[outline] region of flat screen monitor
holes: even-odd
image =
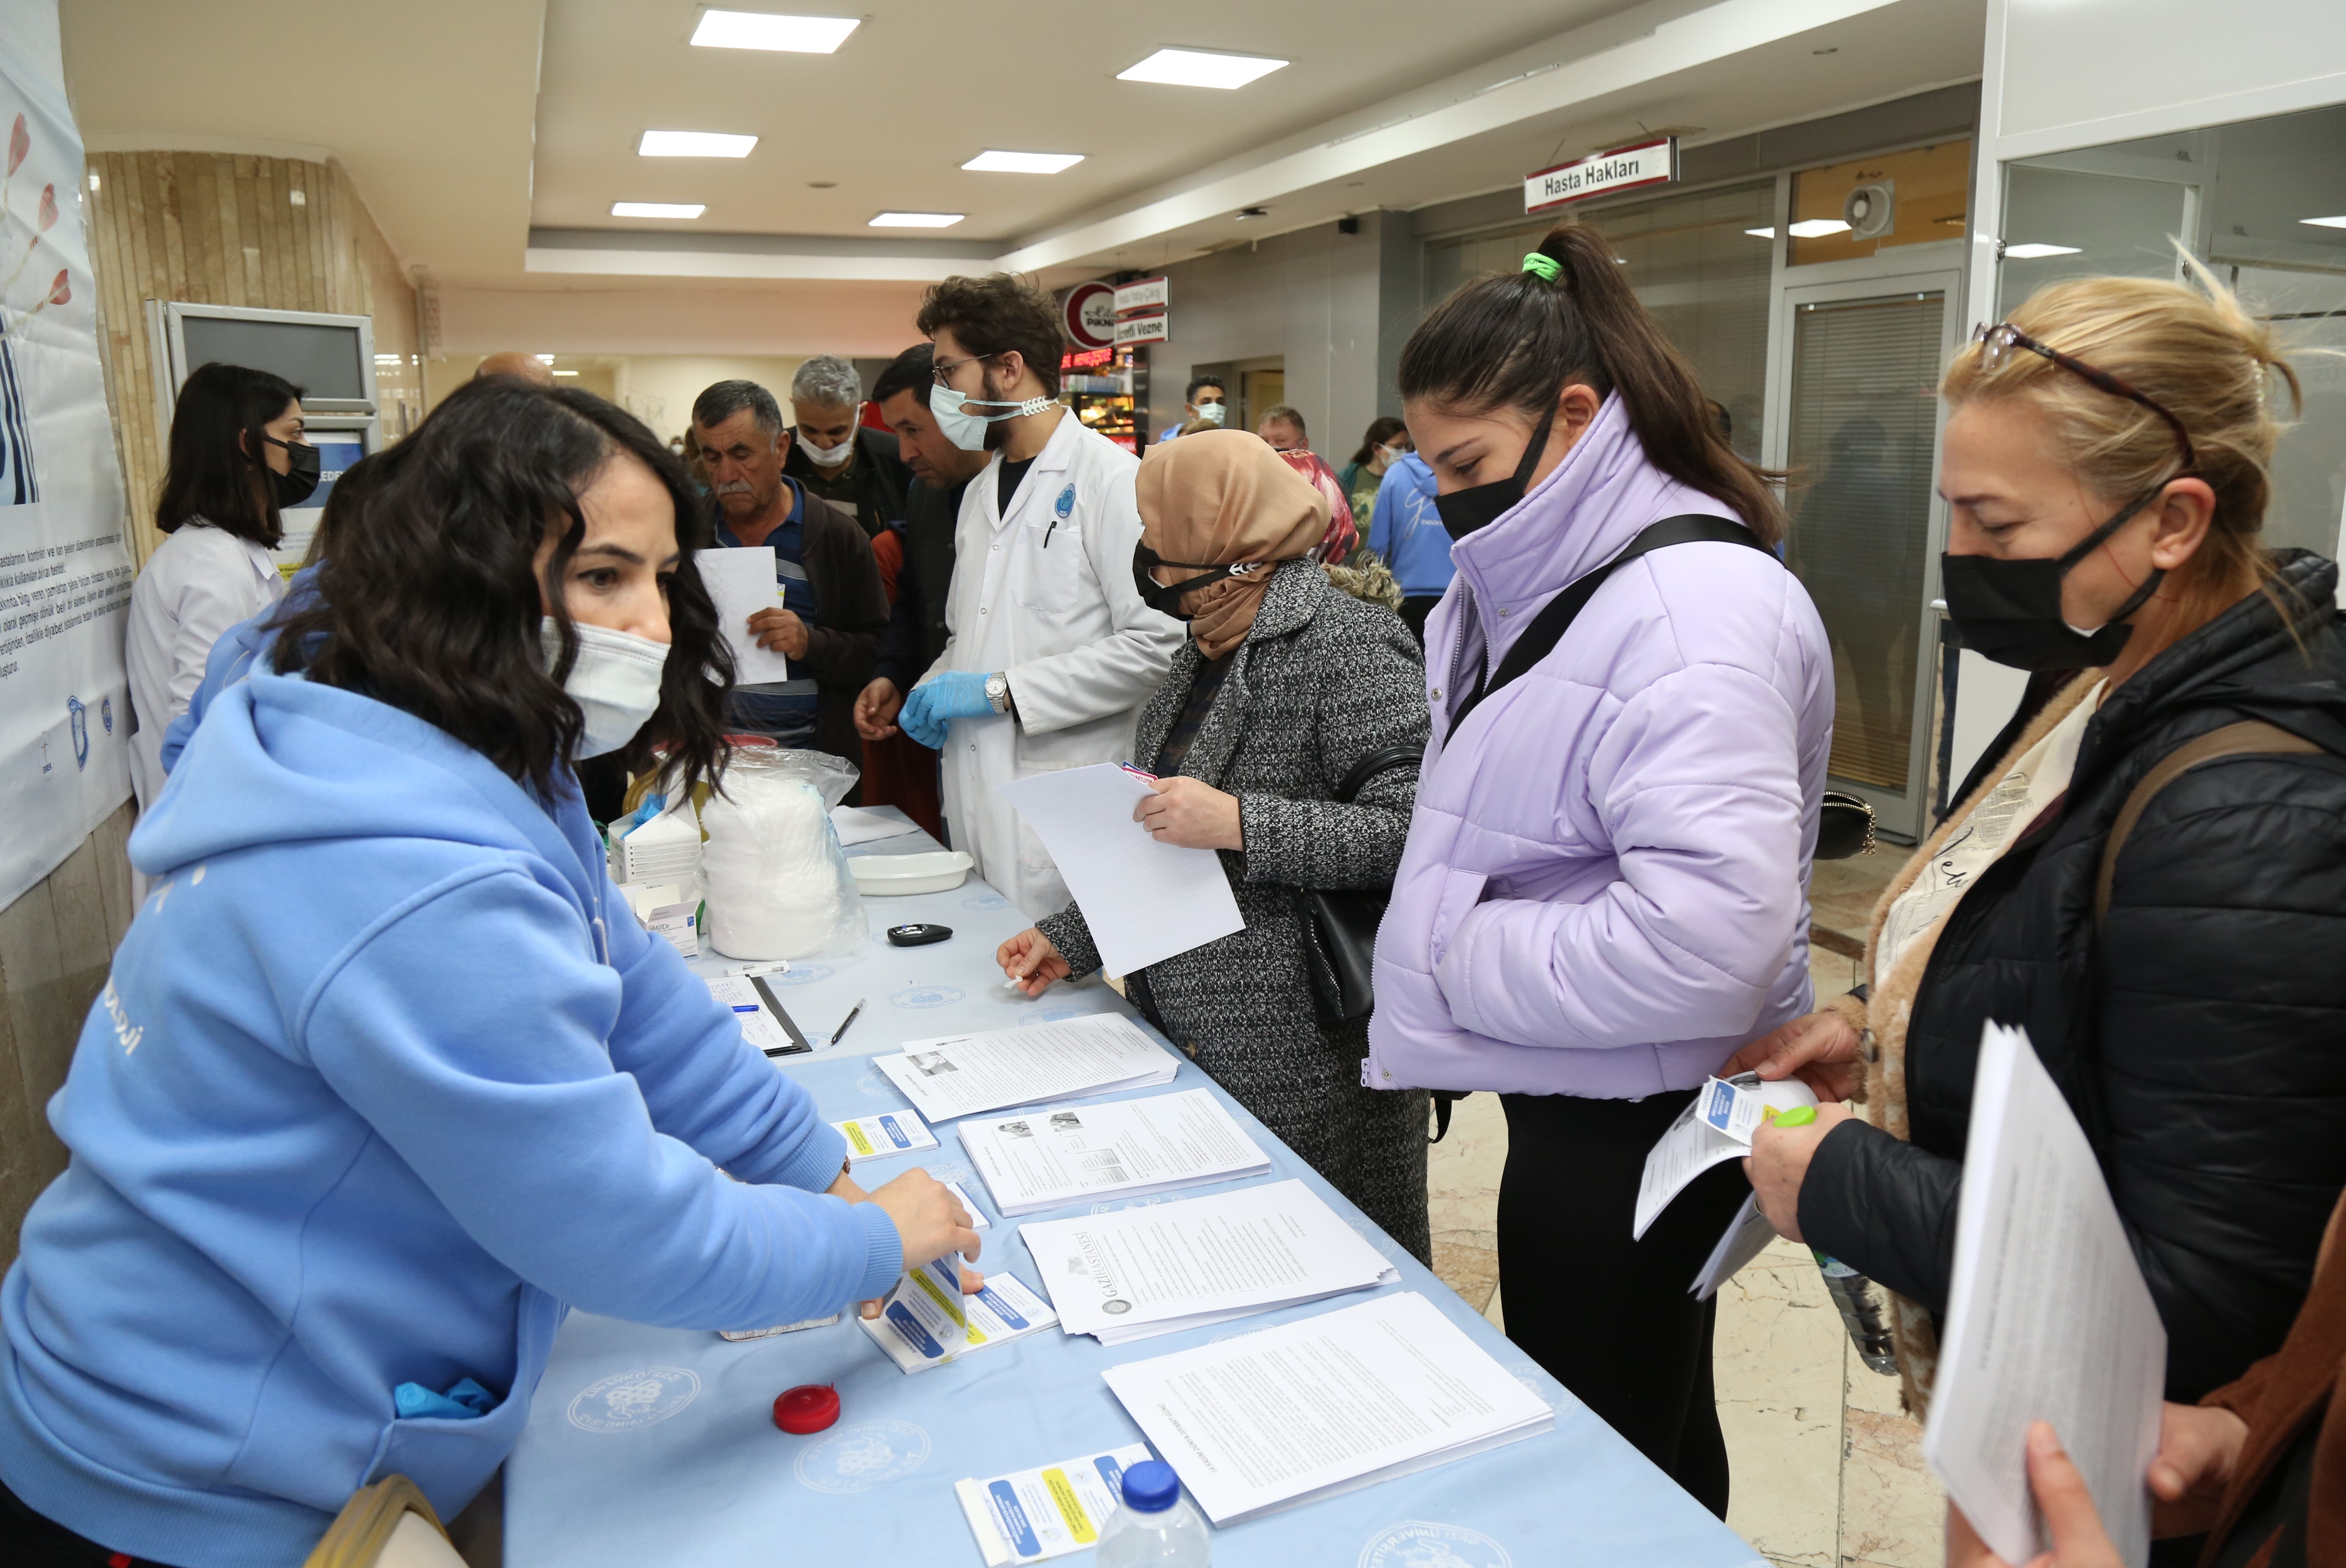
[[[269,371],[301,387],[308,398],[364,402],[369,397],[361,332],[352,326],[247,320],[188,313],[179,319],[189,371],[215,361]]]

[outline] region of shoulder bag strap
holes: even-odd
[[[1663,519],[1643,529],[1618,555],[1572,583],[1545,606],[1507,651],[1496,668],[1479,682],[1453,716],[1450,728],[1453,734],[1485,697],[1510,683],[1546,657],[1605,581],[1618,568],[1654,550],[1685,543],[1709,542],[1744,545],[1775,557],[1773,552],[1740,524],[1714,515],[1687,514]]]
[[[1413,743],[1401,743],[1379,748],[1364,756],[1350,769],[1336,787],[1331,799],[1337,804],[1350,804],[1369,780],[1393,767],[1422,764],[1424,753],[1423,745]]]
[[[2170,752],[2137,782],[2126,799],[2106,840],[2096,880],[2094,910],[2096,928],[2103,922],[2112,900],[2115,869],[2124,844],[2150,801],[2176,778],[2204,762],[2229,756],[2320,753],[2325,748],[2268,722],[2249,720],[2225,726],[2198,737]]]

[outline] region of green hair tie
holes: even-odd
[[[1553,284],[1562,277],[1563,268],[1559,261],[1538,251],[1526,254],[1523,259],[1522,271],[1536,275]]]

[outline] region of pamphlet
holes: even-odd
[[[963,1121],[960,1138],[1006,1218],[1061,1207],[1078,1199],[1137,1196],[1267,1173],[1270,1160],[1239,1126],[1209,1089],[1199,1089],[1141,1099],[1040,1110]]]
[[[1120,1499],[1123,1471],[1151,1457],[1146,1444],[1137,1444],[984,1481],[965,1479],[955,1483],[955,1492],[988,1568],[1003,1568],[1044,1561],[1091,1546]]]
[[[1708,1300],[1723,1284],[1760,1255],[1777,1234],[1759,1205],[1756,1193],[1747,1196],[1719,1238],[1688,1289],[1699,1300]]]
[[[1109,1013],[968,1034],[908,1042],[903,1054],[876,1056],[874,1063],[931,1122],[939,1122],[997,1109],[1169,1083],[1178,1072],[1178,1061],[1123,1014]]]
[[[1053,1308],[1006,1271],[990,1276],[978,1294],[962,1295],[958,1287],[959,1255],[952,1255],[906,1274],[876,1319],[857,1319],[862,1329],[906,1374],[921,1371],[980,1349],[1019,1339],[1058,1322]]]
[[[895,1111],[832,1123],[847,1140],[851,1165],[872,1158],[886,1157],[939,1146],[937,1138],[917,1115],[908,1111]]]
[[[1813,1091],[1795,1077],[1765,1084],[1749,1073],[1731,1080],[1710,1079],[1677,1117],[1647,1156],[1635,1213],[1633,1237],[1641,1238],[1656,1218],[1686,1186],[1710,1166],[1750,1155],[1750,1135],[1770,1108],[1779,1113],[1818,1103]]]
[[[981,1231],[991,1228],[991,1223],[982,1207],[978,1205],[967,1189],[959,1181],[949,1181],[942,1183],[971,1217],[972,1229]]]

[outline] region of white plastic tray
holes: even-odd
[[[898,896],[949,891],[961,886],[974,864],[973,857],[963,851],[933,851],[898,856],[866,855],[849,858],[847,862],[862,892],[867,896]]]

